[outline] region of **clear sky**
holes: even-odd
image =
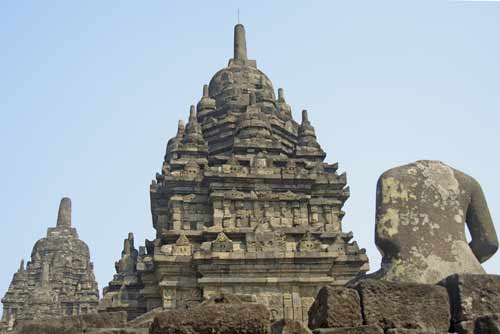
[[[114,274],[114,262],[119,258],[123,241],[129,231],[136,233],[136,245],[154,237],[149,202],[149,184],[161,167],[167,140],[175,134],[178,118],[187,119],[189,107],[200,99],[203,84],[232,57],[232,36],[238,7],[247,31],[248,54],[273,81],[275,89],[282,87],[296,119],[300,121],[300,110],[307,109],[329,163],[339,161],[340,171],[346,171],[352,194],[345,207],[344,231],[352,231],[360,246],[367,249],[373,271],[379,268],[380,257],[373,242],[376,180],[381,173],[391,167],[424,158],[441,160],[475,177],[483,186],[496,227],[500,232],[500,93],[500,2],[380,1],[46,1],[2,0],[0,4],[0,176],[0,252],[2,259],[0,278],[0,296],[4,294],[21,258],[28,259],[34,242],[45,235],[47,227],[55,225],[60,197],[69,196],[73,199],[73,223],[83,240],[89,245],[101,291]],[[498,254],[484,265],[490,273],[500,274],[500,258]]]

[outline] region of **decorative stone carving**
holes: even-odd
[[[232,252],[233,250],[233,242],[222,232],[220,233],[219,233],[216,239],[212,242],[211,247],[212,252]]]
[[[132,273],[136,271],[136,266],[137,262],[138,252],[134,247],[134,238],[133,233],[129,233],[128,238],[124,240],[124,246],[121,259],[115,265],[116,270],[118,273],[127,274]]]
[[[321,249],[321,242],[317,241],[312,235],[309,231],[304,234],[304,235],[301,241],[299,242],[298,249],[299,252],[309,252],[320,251]]]
[[[175,244],[172,249],[172,255],[181,255],[188,256],[192,254],[192,245],[188,238],[183,234],[181,234],[177,240]]]

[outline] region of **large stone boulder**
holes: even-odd
[[[351,327],[361,326],[363,321],[359,296],[356,290],[343,287],[332,287],[328,286],[322,288],[319,292],[308,313],[309,319],[308,327],[312,329],[321,328],[328,328]]]
[[[435,284],[453,273],[468,273],[485,274],[481,264],[492,256],[498,248],[498,241],[484,195],[478,182],[471,177],[438,161],[423,160],[390,169],[380,176],[377,186],[376,221],[375,241],[383,256],[381,269],[371,277],[393,281]],[[468,245],[465,234],[465,223],[469,229],[472,240]]]
[[[440,286],[434,285],[410,283],[401,283],[373,280],[364,280],[357,283],[354,287],[358,292],[362,303],[362,310],[365,325],[373,325],[382,327],[386,331],[390,329],[416,329],[424,331],[432,331],[440,333],[447,333],[450,326],[450,308],[447,290]]]
[[[228,304],[222,303],[195,307],[191,309],[181,310],[173,310],[162,312],[155,317],[150,329],[150,334],[211,334],[215,333],[222,334],[238,334],[242,333],[251,334],[269,334],[271,330],[270,325],[270,312],[264,305],[248,303],[244,304]]]

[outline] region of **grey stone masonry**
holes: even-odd
[[[103,310],[125,310],[134,315],[160,307],[167,309],[181,309],[190,308],[218,294],[236,294],[244,300],[254,300],[269,307],[273,321],[293,319],[307,325],[309,308],[320,288],[326,285],[342,285],[368,269],[368,260],[364,249],[359,248],[351,232],[345,233],[342,228],[343,206],[349,195],[345,173],[337,173],[338,165],[324,162],[326,155],[319,143],[307,111],[303,110],[300,124],[293,119],[291,107],[287,104],[283,89],[279,89],[277,98],[271,80],[257,68],[256,61],[248,58],[244,26],[237,24],[234,33],[234,58],[229,60],[228,66],[217,72],[203,89],[202,97],[196,107],[191,106],[187,123],[180,121],[176,135],[168,141],[162,168],[150,185],[151,212],[156,238],[147,242],[137,257],[125,254],[117,266],[117,275],[104,292]]]
[[[5,330],[11,330],[16,322],[41,319],[55,316],[88,314],[96,312],[99,299],[98,287],[94,275],[88,246],[78,238],[77,230],[71,226],[71,199],[63,198],[60,204],[56,227],[48,229],[47,236],[37,241],[32,250],[31,259],[25,267],[22,260],[19,270],[15,273],[7,292],[2,300],[3,306],[3,312],[1,327]]]

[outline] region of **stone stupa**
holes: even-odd
[[[2,302],[4,307],[2,321],[2,329],[11,330],[16,321],[39,319],[51,317],[92,313],[96,312],[99,299],[98,287],[95,279],[88,246],[78,238],[77,230],[71,226],[71,199],[63,198],[60,204],[56,228],[48,228],[47,236],[37,241],[32,250],[31,257],[25,268],[23,260],[19,269],[15,274]]]

